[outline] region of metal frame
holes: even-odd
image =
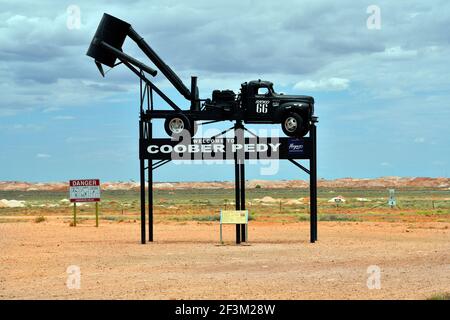
[[[145,76],[143,72],[136,69],[124,60],[122,62],[135,73],[140,77],[140,108],[139,131],[140,184],[141,220],[141,243],[146,244],[146,209],[145,170],[148,170],[148,228],[148,241],[152,243],[154,239],[153,220],[153,171],[162,166],[170,162],[170,160],[161,160],[153,162],[151,159],[147,159],[147,166],[145,166],[144,150],[145,146],[144,141],[153,139],[152,124],[152,119],[157,118],[162,118],[166,115],[181,110],[177,105],[166,96],[152,83]],[[310,176],[310,243],[317,241],[317,153],[316,126],[317,118],[313,117],[310,129],[310,137],[312,141],[312,150],[308,169],[293,159],[287,159]],[[245,159],[239,156],[235,152],[235,196],[236,210],[245,210]],[[234,131],[236,140],[242,139],[245,131],[256,137],[254,133],[247,129],[240,120],[236,120],[234,126],[211,138],[218,137],[233,129]],[[174,110],[172,111],[156,111],[153,107],[153,96],[154,92],[161,96]],[[245,226],[237,224],[236,227],[236,243],[247,242],[247,230]],[[218,122],[215,120],[203,123],[205,125],[211,123]]]
[[[141,217],[141,242],[146,243],[146,209],[145,170],[148,170],[149,232],[148,239],[153,242],[153,171],[171,160],[156,161],[144,156],[144,142],[153,140],[152,119],[164,119],[178,113],[186,116],[194,121],[205,121],[203,125],[225,120],[235,121],[234,127],[221,133],[223,134],[234,128],[235,138],[244,138],[244,130],[252,133],[243,126],[242,121],[254,123],[278,123],[279,114],[274,113],[272,117],[258,119],[246,118],[246,113],[240,108],[225,116],[213,110],[203,110],[200,105],[203,100],[198,97],[197,77],[191,76],[191,87],[190,91],[171,68],[167,65],[138,33],[133,29],[129,23],[105,13],[90,44],[87,55],[93,58],[101,74],[105,76],[102,65],[106,65],[112,68],[119,64],[123,64],[140,78],[140,108],[139,131],[140,183]],[[127,36],[136,43],[141,50],[165,76],[174,87],[190,104],[190,110],[183,110],[150,81],[143,72],[155,77],[158,71],[123,52],[121,48]],[[310,175],[311,237],[311,242],[317,241],[317,196],[316,151],[316,126],[317,118],[313,117],[310,130],[310,140],[312,140],[312,152],[309,156],[310,166],[309,170],[295,161],[296,157],[288,158],[284,157]],[[235,156],[235,178],[236,210],[245,210],[245,155],[240,157],[236,151]],[[158,94],[173,110],[153,110],[153,93]],[[236,243],[247,241],[245,228],[241,225],[236,225]],[[313,99],[306,99],[313,103]],[[147,168],[144,164],[147,159]],[[266,81],[266,85],[272,84]],[[146,107],[143,106],[147,100]],[[117,59],[121,62],[116,63]]]

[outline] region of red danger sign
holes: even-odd
[[[100,202],[100,179],[84,179],[82,180],[70,180],[70,186],[69,190],[70,196],[70,202]]]
[[[83,180],[70,180],[70,187],[77,186],[100,186],[100,180],[98,179],[85,179]]]

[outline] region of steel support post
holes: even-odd
[[[140,169],[140,187],[141,221],[141,243],[144,244],[146,243],[146,227],[145,222],[146,216],[146,212],[145,178],[145,165],[143,153],[143,144],[144,124],[141,119],[139,122],[139,147]],[[142,113],[141,116],[142,119]]]
[[[310,129],[310,135],[312,142],[312,153],[310,161],[310,242],[313,243],[317,240],[317,158],[316,151],[317,153],[316,139],[316,126],[314,122]]]
[[[240,210],[245,210],[245,163],[245,159],[242,159],[240,165]],[[245,224],[241,224],[241,241],[246,243],[247,239],[246,230],[246,226]]]
[[[148,241],[153,242],[153,188],[153,171],[152,164],[153,166],[153,161],[149,159],[147,163],[148,165],[148,204],[149,209],[148,214]],[[147,124],[148,128],[147,138],[151,141],[152,137],[152,124],[150,120]]]
[[[241,206],[240,195],[240,164],[238,156],[238,152],[235,152],[234,156],[235,160],[235,206],[236,210],[240,210]],[[236,228],[236,244],[240,244],[241,242],[241,225],[237,223]],[[238,127],[239,129],[239,125],[237,122],[234,127],[234,136],[235,142],[238,141],[237,132]]]

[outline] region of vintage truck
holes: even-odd
[[[122,63],[132,70],[135,74],[143,80],[166,101],[173,110],[149,110],[145,112],[145,116],[165,120],[164,128],[168,135],[179,134],[185,129],[193,136],[196,131],[197,123],[204,121],[209,123],[221,121],[242,121],[246,123],[254,123],[281,124],[282,130],[287,136],[302,137],[306,135],[314,118],[314,98],[309,96],[277,94],[274,90],[272,82],[257,80],[241,83],[241,91],[237,94],[230,90],[214,90],[210,99],[200,99],[197,84],[197,77],[191,77],[191,88],[188,89],[174,71],[165,63],[139,34],[126,22],[105,13],[99,25],[88,50],[87,55],[93,58],[102,75],[105,75],[102,64],[112,68]],[[181,108],[169,98],[145,77],[145,73],[156,76],[157,71],[123,52],[122,46],[127,36],[133,40],[145,54],[166,77],[177,90],[190,104],[190,108]],[[117,58],[120,62],[116,63]]]

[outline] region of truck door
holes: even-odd
[[[270,122],[272,118],[272,94],[269,88],[265,86],[255,87],[248,91],[248,103],[246,113],[246,122]]]

